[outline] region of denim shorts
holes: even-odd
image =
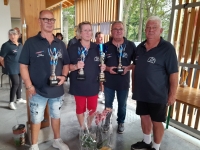
[[[43,121],[44,119],[44,111],[47,104],[48,103],[50,115],[51,118],[58,119],[60,118],[61,107],[63,103],[63,96],[55,98],[46,98],[38,94],[36,94],[32,96],[29,101],[30,113],[31,122],[35,124],[37,124]]]

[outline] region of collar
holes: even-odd
[[[160,41],[156,47],[158,47],[162,44],[164,40],[163,37],[160,37]],[[145,47],[145,46],[147,39],[141,43],[141,46],[144,47]]]
[[[98,48],[96,47],[98,46],[94,43],[90,41],[90,49]],[[78,47],[83,47],[81,43],[81,40],[79,40],[77,41]]]
[[[13,45],[15,45],[17,46],[16,44],[14,44],[9,38],[8,42]],[[22,45],[22,44],[18,42],[18,45],[18,46],[21,45]]]
[[[41,36],[41,32],[40,30],[36,36],[38,39],[42,40],[46,40],[46,38],[44,38]],[[53,41],[57,42],[61,41],[52,34],[54,38],[55,39],[51,42],[55,42]]]
[[[127,38],[123,37],[124,41],[123,45],[126,44],[126,46],[128,41]],[[111,45],[112,45],[116,46],[112,43],[113,38],[111,37],[108,43]]]

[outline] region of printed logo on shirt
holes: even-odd
[[[14,53],[17,53],[17,49],[15,49],[11,51]]]
[[[122,56],[122,58],[128,58],[128,55],[125,51]]]
[[[108,54],[107,52],[106,57],[107,58],[111,58],[112,57],[112,53]]]
[[[148,62],[154,64],[156,61],[157,60],[153,57],[149,57],[147,61]]]
[[[138,60],[139,56],[136,56],[135,61]]]
[[[99,57],[97,55],[95,58],[94,56],[94,61],[99,62]]]
[[[44,51],[40,51],[36,52],[37,57],[43,57],[44,55]]]

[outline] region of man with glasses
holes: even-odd
[[[112,25],[111,30],[111,34],[112,38],[105,45],[108,47],[105,59],[106,69],[105,74],[106,82],[104,82],[105,105],[105,109],[112,109],[113,107],[113,103],[115,95],[115,91],[116,92],[118,104],[118,108],[117,117],[118,127],[117,132],[121,135],[124,131],[124,123],[126,115],[126,106],[129,88],[130,78],[130,70],[132,70],[133,64],[132,66],[131,61],[133,61],[133,57],[135,52],[136,47],[134,43],[128,40],[124,37],[124,26],[122,22],[120,21],[115,21]],[[111,114],[107,117],[103,128],[104,132],[106,132],[109,130],[110,118]],[[118,70],[118,66],[122,67]],[[119,72],[121,69],[121,73]]]
[[[39,150],[38,143],[38,135],[40,130],[41,122],[44,118],[44,111],[47,103],[48,103],[51,119],[51,123],[54,135],[53,147],[57,148],[60,150],[69,150],[69,147],[64,143],[60,137],[60,115],[61,107],[63,102],[62,97],[64,93],[64,90],[62,85],[66,79],[69,69],[69,57],[66,48],[65,44],[60,40],[54,37],[52,33],[54,26],[55,20],[52,12],[48,10],[42,10],[39,15],[39,22],[41,30],[37,35],[28,39],[25,43],[19,60],[20,64],[20,70],[22,78],[24,81],[29,98],[30,113],[31,123],[31,141],[32,145],[29,150]],[[58,85],[54,86],[50,86],[49,81],[50,75],[52,77],[53,67],[57,68],[54,70],[57,77]]]

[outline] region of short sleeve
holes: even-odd
[[[66,47],[64,43],[62,43],[63,51],[63,64],[66,65],[70,64],[70,60],[68,52]]]
[[[175,50],[175,48],[171,45],[170,45],[166,56],[168,56],[166,58],[165,65],[167,73],[170,74],[178,72],[178,65],[177,56]]]
[[[132,51],[133,51],[132,55],[132,59],[133,63],[134,63],[136,51],[136,45],[132,42],[131,41]]]
[[[69,54],[70,60],[70,64],[77,64],[77,53],[76,44],[73,45],[67,48],[69,49],[67,50]]]
[[[27,40],[24,45],[19,59],[19,63],[27,65],[31,64],[30,63],[30,47],[29,49],[30,45],[29,47],[30,43],[30,42],[31,41]]]
[[[8,53],[9,52],[8,45],[7,47],[5,43],[4,43],[1,48],[0,55],[0,56],[4,58]]]

